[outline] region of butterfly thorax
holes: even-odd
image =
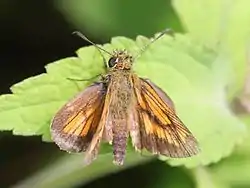
[[[131,72],[126,70],[122,70],[124,71],[112,71],[110,75],[110,79],[108,85],[108,91],[109,89],[111,95],[110,108],[113,109],[109,112],[114,116],[114,119],[121,119],[125,118],[126,114],[126,112],[131,104],[133,95],[131,79]]]

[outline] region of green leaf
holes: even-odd
[[[123,167],[113,165],[112,161],[112,157],[111,153],[107,154],[100,155],[96,161],[90,165],[83,168],[84,164],[82,155],[72,154],[70,155],[66,154],[60,158],[54,161],[48,166],[24,180],[24,181],[18,183],[15,187],[31,187],[42,188],[47,187],[45,188],[64,187],[74,187],[79,184],[83,185],[97,178],[129,168],[139,163],[144,163],[150,160],[152,158],[142,158],[139,154],[131,153],[127,153],[128,159],[126,162],[126,166],[121,166]]]
[[[43,169],[29,177],[23,181],[19,182],[15,187],[29,187],[34,186],[39,188],[42,187],[73,187],[81,184],[81,186],[93,181],[94,179],[102,177],[112,173],[117,173],[121,171],[132,167],[138,163],[141,165],[136,168],[134,168],[132,173],[137,175],[131,179],[132,183],[135,179],[137,181],[136,185],[146,188],[159,188],[163,187],[180,188],[190,188],[194,187],[194,181],[190,177],[190,171],[186,169],[182,168],[173,168],[161,161],[154,160],[149,163],[149,158],[142,157],[138,154],[133,153],[129,152],[127,155],[129,160],[125,162],[129,164],[129,165],[121,167],[114,166],[111,162],[112,160],[112,154],[103,155],[99,158],[98,158],[96,162],[85,168],[82,168],[83,162],[82,156],[76,155],[65,155],[55,161],[51,161],[51,166],[47,166]],[[126,181],[127,177],[118,180],[114,176],[115,181],[107,184],[111,185],[119,181]],[[126,187],[126,185],[131,184],[131,182],[125,183],[120,187]],[[144,178],[142,179],[138,179],[138,175]],[[125,172],[125,175],[129,173],[130,172]],[[105,183],[103,186],[105,187]]]
[[[149,47],[135,63],[134,69],[140,76],[149,78],[170,95],[175,103],[179,116],[199,141],[201,150],[201,154],[192,158],[180,159],[168,159],[167,162],[172,165],[184,165],[188,167],[192,167],[209,164],[229,155],[232,151],[235,145],[244,138],[245,128],[244,124],[235,117],[229,109],[226,100],[226,94],[224,88],[226,79],[218,79],[217,64],[221,59],[219,55],[202,47],[184,35],[176,35],[174,39],[169,36],[165,36],[157,41]],[[79,88],[85,88],[89,83],[84,82],[76,83],[69,80],[66,78],[90,78],[104,71],[103,66],[102,58],[97,50],[93,47],[79,49],[77,53],[78,57],[67,58],[50,64],[46,67],[47,73],[39,76],[28,79],[12,87],[13,94],[0,96],[0,130],[13,130],[13,134],[30,135],[43,135],[45,140],[49,140],[49,126],[51,119],[58,109],[75,94],[79,91]],[[112,44],[103,45],[108,50],[119,48],[126,48],[134,54],[140,53],[140,49],[148,43],[149,39],[139,36],[135,42],[123,37],[117,37],[112,40]],[[207,61],[206,66],[198,61]],[[165,156],[160,158],[166,160]],[[107,152],[100,152],[100,155]]]
[[[231,98],[236,95],[239,90],[241,90],[244,83],[244,79],[246,74],[246,52],[249,46],[250,26],[249,27],[250,17],[250,12],[248,8],[250,5],[250,1],[242,0],[244,1],[218,0],[203,1],[195,0],[174,0],[173,5],[175,8],[190,36],[203,44],[219,51],[223,52],[228,59],[227,65],[231,70],[231,75],[228,77],[230,82],[229,93]]]
[[[230,185],[225,182],[221,181],[217,178],[214,178],[210,171],[207,167],[201,167],[201,166],[194,169],[193,168],[193,172],[196,182],[197,188],[212,188],[210,187],[217,188],[230,188]]]
[[[49,125],[54,114],[66,101],[79,91],[79,88],[86,86],[88,83],[84,82],[76,83],[69,80],[66,78],[79,78],[77,79],[89,78],[93,75],[99,74],[103,71],[101,66],[102,60],[100,56],[93,47],[81,49],[81,51],[87,54],[84,59],[74,57],[65,59],[49,64],[46,68],[47,74],[43,74],[25,80],[11,87],[13,94],[9,94],[0,96],[0,130],[13,130],[13,134],[20,135],[43,135],[43,139],[50,141],[50,136]],[[95,62],[95,64],[91,63]]]
[[[212,177],[214,179],[217,181],[224,182],[224,183],[229,185],[232,187],[249,187],[250,185],[250,173],[249,175],[250,167],[250,131],[249,133],[250,127],[250,117],[249,115],[247,116],[242,116],[239,118],[246,123],[248,130],[248,134],[246,138],[242,144],[237,147],[233,154],[229,157],[223,160],[219,163],[210,167],[209,170]]]

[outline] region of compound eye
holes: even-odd
[[[108,64],[109,68],[110,68],[114,67],[117,63],[116,60],[118,59],[115,57],[111,57],[108,62]]]

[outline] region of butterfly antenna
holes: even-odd
[[[113,54],[109,52],[103,48],[102,48],[90,40],[84,35],[80,32],[78,31],[74,31],[72,34],[76,35],[86,41],[95,46],[101,55],[105,64],[107,64],[105,58],[102,53],[101,51],[102,51],[110,55],[111,56],[113,56]]]
[[[138,59],[151,45],[152,44],[160,38],[166,34],[168,34],[172,36],[174,35],[173,30],[168,28],[164,30],[158,35],[159,36],[153,38],[150,42],[143,47],[142,47],[140,51],[135,57],[135,59]]]

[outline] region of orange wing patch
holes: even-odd
[[[90,86],[80,93],[74,98],[69,102],[62,107],[55,116],[52,122],[51,127],[51,132],[52,138],[59,147],[63,150],[70,152],[77,152],[86,151],[90,144],[99,124],[104,104],[105,95],[106,91],[103,83],[97,83]]]
[[[67,122],[66,121],[66,125],[63,129],[64,132],[69,134],[73,134],[77,136],[86,136],[90,129],[96,129],[97,124],[93,124],[94,117],[96,116],[96,112],[98,107],[101,106],[100,103],[100,101],[98,101],[88,108],[87,109],[83,109],[75,115],[69,118]],[[85,110],[87,111],[84,111]]]
[[[160,154],[171,157],[186,157],[191,156],[197,154],[199,150],[197,141],[191,133],[175,113],[172,101],[163,91],[148,80],[144,80],[134,76],[133,78],[135,93],[137,100],[138,105],[136,110],[137,114],[135,114],[133,119],[138,119],[139,123],[139,134],[137,134],[137,138],[133,137],[135,130],[130,131],[131,136],[133,144],[136,148],[138,150],[145,148],[149,151],[155,154]]]
[[[99,112],[98,117],[99,117],[98,124],[93,135],[91,142],[86,152],[84,161],[86,164],[90,164],[94,159],[96,159],[98,152],[101,140],[102,139],[106,140],[108,138],[103,137],[104,134],[103,134],[106,124],[108,117],[108,111],[110,100],[110,95],[106,95],[105,99],[101,101],[103,102],[101,110],[99,108]]]

